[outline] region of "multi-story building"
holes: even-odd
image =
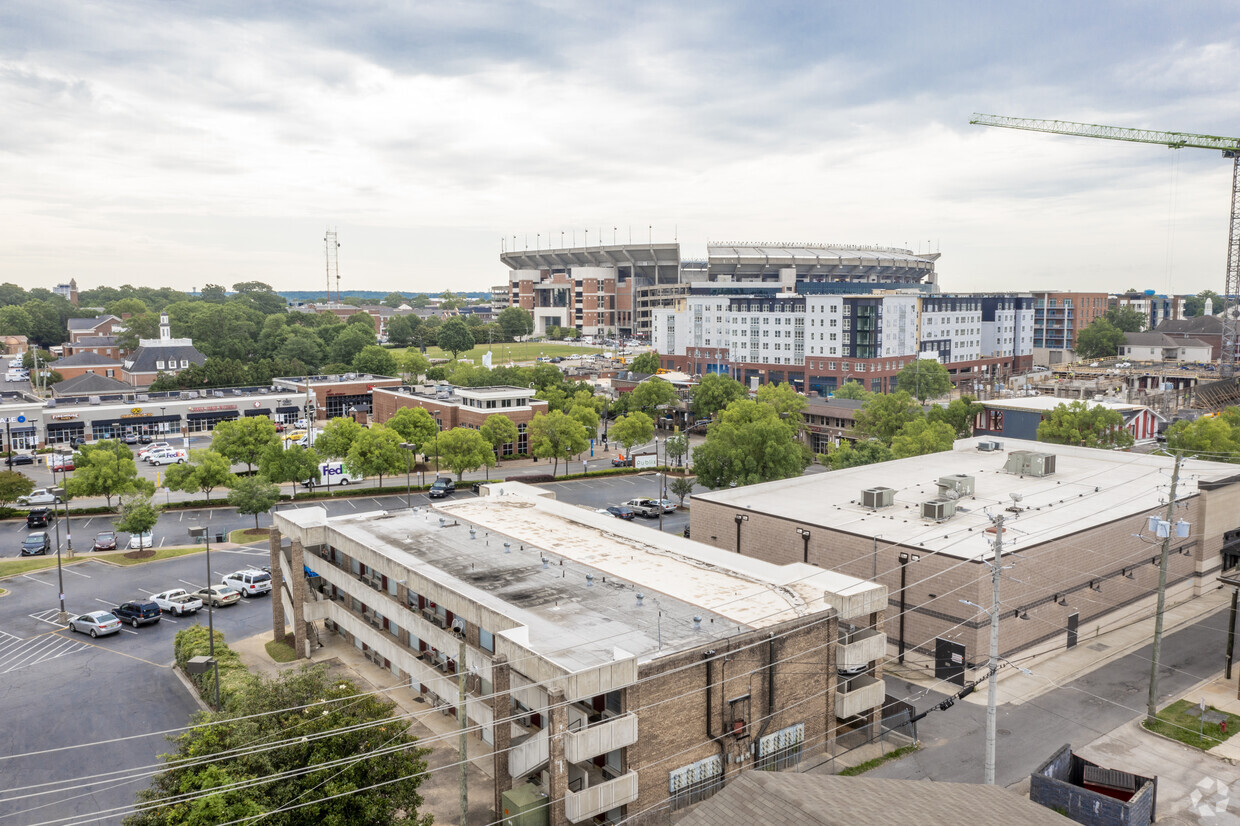
[[[205,363],[206,357],[194,347],[192,340],[188,338],[172,338],[167,314],[161,314],[159,339],[139,339],[138,347],[123,358],[120,379],[137,388],[148,388],[160,374],[174,375],[194,364],[200,366]]]
[[[91,318],[71,318],[66,321],[70,343],[74,343],[86,337],[113,336],[122,331],[125,325],[122,319],[114,315],[107,314]]]
[[[882,291],[865,294],[810,293],[803,294],[746,288],[738,295],[714,286],[699,287],[674,310],[655,310],[652,342],[666,366],[695,376],[713,372],[728,374],[745,383],[788,382],[800,389],[827,395],[849,379],[877,393],[892,390],[897,373],[914,358],[932,358],[943,364],[957,381],[995,377],[1030,365],[1032,298],[1013,295],[925,295],[915,291]]]
[[[511,290],[509,284],[504,284],[491,287],[491,305],[496,313],[510,306],[511,298]]]
[[[375,394],[381,390],[401,387],[402,379],[395,377],[351,373],[342,375],[326,375],[279,378],[273,380],[273,386],[301,398],[301,406],[310,410],[311,418],[319,421],[344,416],[366,420],[372,415]]]
[[[797,562],[775,565],[649,530],[555,500],[541,489],[508,482],[487,488],[487,495],[427,508],[329,518],[320,507],[275,512],[271,543],[273,633],[282,640],[290,623],[298,652],[307,657],[314,633],[337,634],[445,714],[465,714],[472,734],[493,747],[494,810],[509,810],[515,797],[543,802],[550,826],[619,821],[659,808],[679,809],[708,796],[750,767],[777,769],[829,748],[839,731],[876,726],[885,694],[883,675],[885,587]],[[467,697],[457,699],[462,673]]]
[[[418,407],[427,410],[443,430],[459,427],[479,429],[490,415],[501,414],[507,417],[517,426],[518,440],[502,445],[500,453],[501,457],[529,453],[527,429],[534,416],[548,411],[548,402],[534,398],[532,389],[506,386],[440,388],[431,386],[377,388],[374,393],[374,421],[384,423],[401,408]]]
[[[1108,306],[1112,308],[1130,308],[1136,310],[1144,318],[1147,330],[1153,330],[1165,321],[1178,321],[1186,318],[1185,311],[1186,296],[1162,295],[1152,290],[1111,295],[1108,300]]]
[[[75,279],[71,278],[69,282],[56,285],[53,290],[53,293],[64,298],[76,307],[79,303],[78,288]]]
[[[1108,308],[1108,295],[1103,293],[1041,291],[1034,291],[1034,313],[1033,336],[1034,361],[1039,364],[1055,364],[1069,361],[1079,332],[1105,313]]]

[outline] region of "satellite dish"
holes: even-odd
[[[1013,502],[1020,502],[1023,498],[1023,494],[1016,492],[1008,494]]]

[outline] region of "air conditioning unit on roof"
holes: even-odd
[[[922,518],[940,522],[951,518],[955,515],[956,501],[948,499],[934,499],[923,502],[921,506]]]
[[[977,450],[980,452],[992,452],[996,450],[997,443],[989,440],[980,440],[977,444]]]
[[[965,474],[953,474],[941,477],[937,481],[937,485],[941,498],[949,491],[954,492],[958,498],[974,495],[975,481],[973,477]]]
[[[894,499],[895,490],[888,487],[874,487],[876,488],[864,489],[861,493],[861,498],[862,506],[871,509],[878,509],[892,506]]]

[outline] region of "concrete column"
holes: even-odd
[[[511,674],[506,655],[496,653],[492,666],[492,697],[489,701],[493,712],[493,763],[494,785],[494,812],[503,813],[502,794],[514,787],[509,771],[508,751],[511,745],[511,724],[509,720],[511,713],[510,689],[511,685]]]
[[[881,732],[882,704],[871,710],[868,716],[872,737],[877,737]],[[886,610],[881,610],[870,614],[870,628],[881,631],[884,627]],[[875,661],[873,676],[877,679],[883,679],[885,656],[881,656]]]
[[[834,753],[834,749],[838,725],[835,716],[835,694],[838,683],[837,664],[838,632],[839,620],[834,615],[826,624],[826,644],[823,650],[827,651],[826,674],[826,685],[827,689],[824,694],[825,704],[826,733],[824,739],[824,751],[828,753]]]
[[[280,564],[282,538],[278,529],[273,525],[269,531],[269,566],[271,570],[273,587],[271,600],[273,641],[284,641],[286,623],[283,604],[281,597],[283,590],[283,576]]]
[[[568,719],[564,690],[556,688],[548,691],[548,712],[547,716],[549,743],[548,785],[550,826],[567,826],[568,822],[565,815],[565,800],[568,790],[568,781],[565,737]]]
[[[309,597],[307,580],[303,574],[304,558],[304,549],[300,539],[292,538],[290,550],[290,562],[291,590],[293,609],[293,625],[295,649],[301,657],[309,658],[310,652],[306,624],[304,618],[304,607]]]

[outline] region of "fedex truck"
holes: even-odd
[[[309,489],[316,486],[327,487],[345,486],[363,481],[362,476],[348,472],[341,461],[329,461],[319,464],[320,479],[317,483],[312,479],[305,480],[302,484]]]

